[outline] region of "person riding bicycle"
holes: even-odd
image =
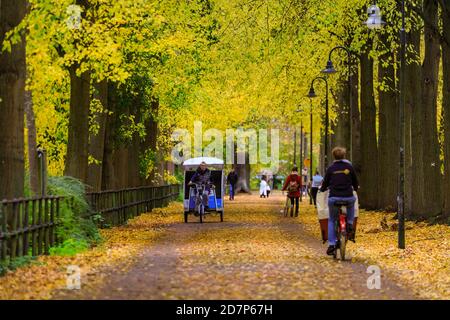
[[[288,197],[290,198],[291,204],[291,208],[293,208],[294,206],[294,202],[295,200],[295,217],[298,217],[299,209],[299,203],[300,191],[302,187],[302,179],[298,173],[298,171],[297,167],[294,167],[291,172],[291,173],[287,178],[283,186],[282,191],[288,190]],[[292,216],[292,210],[291,212],[291,218]]]
[[[327,250],[327,255],[333,255],[336,249],[336,242],[337,244],[335,225],[340,210],[334,204],[338,201],[347,202],[347,224],[349,239],[354,241],[354,232],[353,227],[355,207],[354,206],[356,199],[352,191],[357,191],[359,186],[356,174],[351,162],[345,159],[346,153],[346,149],[341,147],[336,147],[331,151],[335,160],[327,170],[321,187],[319,191],[324,192],[329,188],[328,203],[329,210],[328,231],[328,236],[329,246]]]
[[[203,203],[205,207],[205,209],[208,209],[208,197],[210,192],[211,182],[211,171],[207,168],[207,164],[203,161],[197,169],[190,181],[189,184],[190,185],[196,184],[205,185],[205,186],[202,197]]]

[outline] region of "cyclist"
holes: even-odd
[[[333,255],[336,249],[336,237],[335,222],[338,217],[339,209],[334,206],[335,202],[340,201],[347,202],[347,224],[349,239],[354,241],[354,232],[353,228],[354,216],[354,206],[356,199],[352,191],[358,191],[358,182],[357,177],[351,162],[345,159],[346,149],[341,147],[336,147],[331,151],[335,160],[327,170],[320,191],[324,192],[329,188],[328,204],[329,210],[328,233],[329,246],[327,250],[327,255]]]
[[[208,208],[208,197],[210,192],[211,180],[211,173],[209,169],[207,168],[207,164],[203,161],[197,169],[193,176],[192,177],[189,183],[189,185],[191,185],[195,183],[198,184],[204,184],[205,186],[202,197],[203,203],[206,211]]]
[[[298,217],[299,209],[299,203],[300,191],[302,187],[302,178],[299,176],[297,167],[294,167],[291,172],[291,173],[287,178],[283,186],[282,191],[288,190],[288,197],[290,198],[291,204],[291,208],[294,207],[294,201],[295,203],[295,217]],[[292,216],[292,210],[291,212],[291,218]]]

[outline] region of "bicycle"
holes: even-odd
[[[333,255],[333,259],[337,259],[337,249],[339,249],[340,254],[340,258],[343,262],[345,260],[346,246],[349,237],[347,219],[347,215],[343,212],[342,207],[347,207],[349,203],[346,201],[335,201],[334,206],[338,208],[338,217],[336,220],[335,226],[337,242],[336,243],[336,248]]]
[[[287,195],[286,198],[285,207],[284,205],[283,213],[284,217],[288,217],[289,210],[291,209],[291,204],[290,199]]]
[[[203,221],[205,214],[205,206],[204,202],[206,202],[207,204],[208,199],[208,195],[204,194],[205,192],[206,187],[212,184],[205,184],[191,183],[191,187],[195,188],[195,202],[194,200],[196,210],[195,211],[197,216],[198,214],[200,221],[200,223],[203,223]]]

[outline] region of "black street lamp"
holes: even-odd
[[[314,89],[314,84],[316,80],[321,80],[325,82],[326,90],[325,106],[326,110],[325,117],[325,134],[324,139],[325,137],[324,146],[325,151],[324,154],[324,169],[326,170],[328,166],[328,135],[329,129],[328,131],[329,121],[329,108],[328,87],[328,82],[326,78],[324,77],[319,76],[314,79],[313,79],[311,83],[310,90],[307,96],[312,99],[313,98],[317,97],[317,96]]]
[[[312,150],[313,142],[313,134],[312,127],[313,129],[312,119],[313,121],[312,112],[312,99],[310,99],[311,104],[310,109],[310,178],[311,180],[313,175],[312,172],[313,164],[312,166],[313,155],[313,148]],[[310,191],[310,204],[312,204],[312,196]],[[302,112],[302,110],[300,107],[295,111],[298,112]],[[303,131],[303,120],[301,123],[302,133]],[[302,141],[302,146],[303,144],[303,139]],[[303,146],[302,149],[303,151]]]
[[[313,107],[312,100],[310,97],[310,180],[311,186],[312,188],[313,169],[313,112],[312,114]],[[310,205],[312,205],[313,201],[311,189],[310,191]]]
[[[400,51],[400,88],[399,123],[400,121],[399,130],[399,166],[398,189],[398,195],[397,199],[398,205],[398,246],[401,250],[405,248],[405,214],[404,209],[405,187],[405,181],[404,177],[405,173],[405,95],[406,93],[405,88],[406,76],[405,72],[406,62],[406,45],[405,22],[405,1],[403,0],[401,2],[402,25],[400,31],[400,40],[401,44]],[[377,29],[383,26],[385,23],[381,18],[381,11],[378,6],[375,4],[368,8],[369,17],[366,24],[370,29]]]
[[[351,51],[347,47],[341,46],[337,46],[330,50],[326,68],[321,71],[322,73],[327,74],[333,74],[337,72],[337,71],[334,67],[332,60],[332,55],[334,51],[338,50],[342,50],[347,53],[348,77],[348,90],[349,98],[348,96],[349,102],[349,130],[350,134],[349,137],[350,139],[349,144],[349,148],[350,162],[353,158],[352,155],[353,145],[352,147],[353,139],[352,134],[353,122],[352,124],[353,118],[353,114],[352,97],[351,74],[351,66],[352,68],[351,61],[352,55]]]
[[[302,180],[303,178],[303,127],[303,119],[301,122],[300,143],[300,162],[299,160],[300,166],[300,172],[302,176]],[[304,190],[301,190],[300,196],[300,200],[302,203],[303,191]]]
[[[294,158],[293,162],[295,167],[297,165],[296,162],[296,157],[297,141],[297,130],[295,126],[294,127]]]

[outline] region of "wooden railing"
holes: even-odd
[[[0,262],[5,260],[28,255],[35,256],[49,253],[49,249],[58,242],[56,235],[56,225],[58,220],[59,214],[60,201],[64,201],[62,197],[52,196],[47,197],[26,199],[2,200],[0,210],[0,223],[1,227],[0,234]]]
[[[132,188],[114,191],[105,191],[90,193],[86,195],[93,214],[101,214],[103,219],[102,226],[114,226],[123,224],[129,219],[145,212],[149,212],[154,208],[166,206],[171,201],[177,198],[179,194],[179,185],[165,185],[167,186],[149,187],[142,187]]]
[[[69,201],[68,206],[73,199],[55,196],[48,196],[39,198],[4,200],[0,203],[0,261],[6,261],[25,256],[36,256],[49,253],[51,247],[59,244],[56,231],[59,221],[59,214],[62,201]],[[85,218],[100,214],[103,221],[100,226],[112,226],[124,224],[128,219],[145,212],[150,212],[153,208],[162,207],[179,196],[179,185],[165,185],[167,186],[133,188],[114,191],[105,191],[85,194],[91,208],[90,212],[86,214]]]

